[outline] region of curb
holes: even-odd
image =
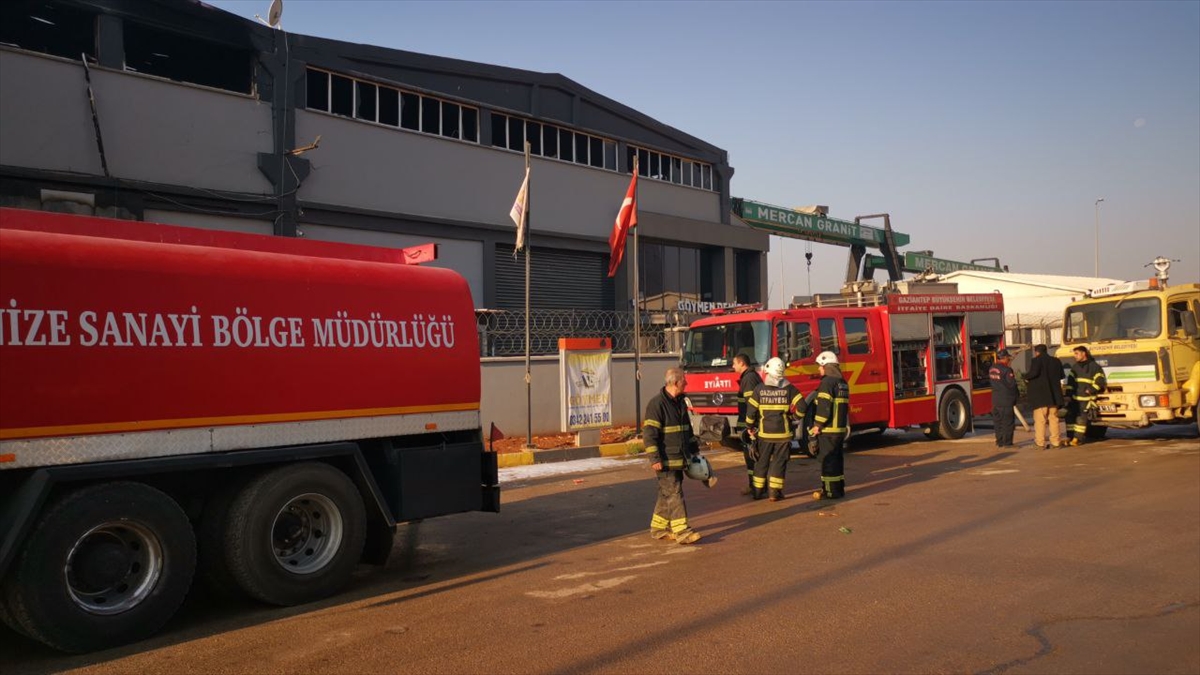
[[[535,451],[525,450],[518,452],[497,454],[498,468],[506,468],[552,462],[569,461],[602,457],[619,457],[630,456],[643,453],[630,453],[626,443],[614,443],[593,446],[562,448]]]

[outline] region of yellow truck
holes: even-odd
[[[1169,286],[1167,282],[1170,260],[1159,257],[1152,264],[1158,273],[1152,278],[1109,285],[1090,291],[1085,298],[1070,304],[1065,311],[1062,345],[1055,354],[1069,369],[1075,346],[1085,345],[1106,373],[1107,390],[1097,397],[1098,415],[1089,425],[1088,436],[1092,438],[1104,437],[1108,427],[1137,428],[1158,424],[1197,423],[1197,403],[1200,393],[1200,283]]]

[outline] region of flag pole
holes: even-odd
[[[635,414],[636,426],[635,431],[640,434],[642,423],[641,390],[640,325],[640,292],[639,285],[640,269],[638,259],[639,248],[638,241],[638,233],[639,227],[634,226],[633,267],[634,273],[633,294],[635,313],[634,319],[635,395]],[[637,175],[639,170],[638,161],[638,155],[634,153],[633,174]],[[634,209],[638,208],[637,193],[641,186],[635,186]]]
[[[525,267],[525,373],[524,377],[526,390],[527,408],[527,438],[526,449],[534,448],[532,441],[532,404],[531,381],[531,320],[530,297],[530,259],[531,239],[529,235],[531,194],[532,190],[530,185],[526,198],[525,216],[526,222],[525,253],[524,257]],[[531,146],[530,141],[525,141],[525,167],[528,176],[530,169],[530,158]]]

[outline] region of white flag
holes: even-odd
[[[517,231],[514,253],[525,249],[528,226],[528,194],[530,175],[530,170],[527,166],[524,178],[509,215],[516,225]]]

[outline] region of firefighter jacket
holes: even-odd
[[[1067,377],[1067,386],[1075,401],[1085,403],[1092,401],[1096,395],[1103,392],[1106,387],[1106,381],[1103,369],[1093,358],[1083,362],[1075,362],[1071,364],[1070,371]]]
[[[996,408],[1005,409],[1016,404],[1018,397],[1018,389],[1014,372],[1011,367],[996,361],[989,369],[989,377],[991,384],[993,403]]]
[[[762,380],[756,371],[748,367],[741,375],[739,380],[737,401],[738,407],[738,415],[737,426],[743,428],[748,426],[746,422],[747,410],[747,400],[753,392],[757,386],[761,384]]]
[[[825,366],[826,374],[821,380],[817,390],[816,400],[816,410],[813,418],[816,425],[820,428],[822,433],[845,433],[849,428],[848,416],[849,408],[849,389],[848,385],[841,375],[839,367]]]
[[[802,416],[804,407],[803,396],[791,383],[786,381],[780,386],[773,386],[763,383],[758,384],[747,399],[746,426],[755,430],[757,438],[766,441],[790,441],[793,437],[798,417]]]
[[[651,464],[661,462],[664,471],[683,470],[685,465],[685,455],[699,452],[698,442],[694,436],[684,394],[673,398],[664,387],[648,404],[643,425],[643,439]]]

